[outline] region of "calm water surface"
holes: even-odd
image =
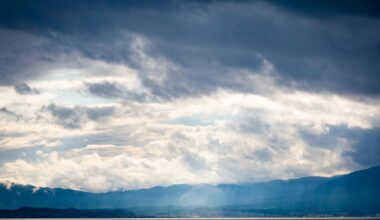
[[[194,220],[198,219],[205,220],[266,220],[270,219],[279,220],[297,220],[301,219],[310,220],[324,219],[329,220],[363,220],[367,219],[371,220],[378,219],[380,220],[380,217],[302,217],[296,218],[276,217],[270,217],[264,218],[259,217],[255,218],[22,218],[12,218],[8,220],[16,220],[20,219],[25,220],[25,219],[38,220],[65,220],[63,219],[70,220],[81,220],[85,219],[100,220],[113,220],[111,219],[120,220],[177,220],[175,219],[184,220]]]

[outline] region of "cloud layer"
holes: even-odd
[[[103,191],[138,188],[181,183],[243,183],[279,178],[290,178],[311,175],[333,175],[379,164],[380,79],[378,75],[380,54],[380,21],[376,9],[380,5],[371,1],[353,1],[349,4],[312,2],[313,7],[298,1],[182,1],[127,1],[95,1],[91,3],[37,0],[34,4],[27,1],[4,1],[0,3],[0,95],[0,179],[40,186],[66,187],[91,191]]]

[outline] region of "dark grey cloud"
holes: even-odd
[[[82,127],[84,123],[90,120],[95,121],[113,116],[115,113],[115,107],[88,107],[80,106],[70,107],[62,106],[54,104],[51,104],[43,108],[51,113],[56,123],[67,129],[78,129]]]
[[[0,86],[5,85],[18,85],[40,77],[45,75],[53,68],[60,68],[64,67],[69,68],[74,66],[78,66],[78,60],[70,58],[70,53],[72,50],[65,45],[54,42],[46,37],[46,36],[25,30],[15,29],[0,29],[0,64],[2,68],[0,70]]]
[[[41,74],[39,71],[35,71],[36,63],[42,62],[43,58],[46,53],[47,52],[40,48],[42,42],[37,42],[41,39],[35,37],[31,34],[14,31],[8,31],[0,30],[0,63],[2,67],[0,71],[1,78],[0,85],[12,85],[16,84],[21,83],[32,78]]]
[[[87,83],[86,86],[89,92],[90,93],[97,96],[105,98],[115,98],[122,97],[124,93],[124,88],[123,88],[118,84],[105,81],[104,82],[98,83]]]
[[[341,136],[335,134],[335,132],[331,132],[334,130],[330,130],[328,133],[324,134],[316,134],[312,131],[310,131],[310,129],[303,127],[298,128],[298,132],[302,140],[309,144],[313,147],[323,148],[327,148],[331,149],[336,147],[339,143],[338,137],[339,139]],[[346,135],[344,135],[344,138],[346,138]]]
[[[115,114],[115,108],[113,107],[94,107],[90,108],[86,108],[86,114],[89,119],[95,121],[102,118],[111,116]]]
[[[94,1],[90,3],[86,1],[74,2],[41,0],[32,3],[25,1],[1,1],[0,28],[19,30],[42,35],[56,44],[66,48],[74,48],[89,57],[138,66],[131,58],[131,53],[128,49],[129,37],[124,33],[131,33],[145,36],[151,41],[153,46],[147,53],[153,57],[163,56],[181,67],[180,72],[170,72],[164,84],[157,84],[141,75],[146,86],[150,87],[155,94],[166,97],[177,97],[189,95],[201,95],[221,87],[247,92],[255,91],[244,82],[246,75],[240,75],[231,69],[246,69],[254,71],[261,67],[262,61],[258,54],[264,57],[274,64],[279,75],[278,79],[280,84],[307,90],[335,92],[353,94],[376,95],[380,93],[379,79],[380,63],[380,23],[378,13],[379,4],[373,1],[334,1],[330,3],[315,1],[309,4],[297,1],[166,1],[158,3],[154,1]]]
[[[353,152],[346,152],[345,155],[352,158],[356,162],[362,165],[367,167],[376,165],[380,165],[380,128],[376,127],[371,129],[353,128],[349,128],[345,126],[339,126],[330,128],[330,133],[334,135],[344,137],[351,141],[353,146]]]
[[[79,108],[71,108],[60,106],[58,106],[54,104],[49,104],[51,105],[47,106],[47,110],[53,115],[56,120],[56,122],[66,128],[71,129],[80,128],[81,126],[81,121],[83,120]]]
[[[356,0],[347,0],[343,2],[339,0],[322,1],[314,0],[309,1],[297,0],[284,1],[278,0],[268,0],[273,4],[287,9],[295,12],[304,14],[306,16],[318,17],[319,18],[335,16],[340,15],[349,15],[371,17],[380,17],[380,3],[375,0],[364,0],[360,1]]]
[[[22,84],[18,84],[14,86],[15,91],[20,94],[23,95],[30,95],[39,94],[39,91],[37,89],[33,88],[31,88],[28,84],[24,83],[20,83]]]
[[[339,139],[343,139],[350,142],[352,147],[352,151],[345,152],[343,156],[350,157],[354,161],[363,166],[367,167],[376,165],[380,165],[380,128],[377,127],[368,129],[358,128],[357,127],[353,128],[347,127],[345,124],[340,126],[330,126],[328,132],[324,134],[320,135],[316,135],[309,132],[300,130],[301,132],[301,137],[307,142],[313,146],[316,147],[334,148],[338,143]]]
[[[145,101],[149,98],[148,94],[142,93],[137,93],[129,90],[124,86],[119,83],[115,82],[103,81],[104,82],[92,83],[85,83],[85,89],[92,95],[97,96],[103,98],[116,98],[121,99],[124,101],[137,101],[141,102]]]

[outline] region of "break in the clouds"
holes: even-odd
[[[0,179],[40,186],[65,187],[91,191],[102,191],[139,188],[180,183],[244,183],[279,178],[289,178],[310,175],[332,175],[380,164],[380,77],[380,25],[379,4],[375,1],[310,1],[189,1],[70,1],[40,0],[31,2],[19,0],[0,2],[0,168]]]

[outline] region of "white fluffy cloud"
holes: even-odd
[[[359,167],[349,157],[345,157],[343,153],[352,151],[352,143],[343,137],[333,137],[335,146],[318,146],[305,140],[301,132],[307,132],[317,136],[328,133],[331,126],[347,125],[349,127],[374,128],[380,107],[376,104],[356,101],[340,96],[325,94],[314,94],[296,91],[275,91],[275,85],[268,85],[273,87],[274,92],[261,94],[251,94],[233,93],[222,90],[210,96],[155,103],[141,103],[136,106],[119,106],[118,113],[106,120],[94,121],[80,128],[65,129],[53,120],[30,122],[28,128],[19,121],[8,127],[8,133],[18,128],[24,129],[25,135],[3,139],[2,148],[10,148],[10,142],[15,146],[45,146],[36,150],[35,155],[27,155],[34,160],[20,158],[2,164],[1,179],[40,186],[64,187],[94,191],[140,188],[181,183],[206,183],[251,182],[276,178],[289,178],[307,175],[331,175],[343,173]],[[89,138],[86,143],[65,149],[65,139],[76,137]],[[82,113],[75,116],[80,120],[88,120],[88,116],[83,116],[83,107],[75,107]],[[46,129],[35,129],[32,136],[30,125]],[[40,141],[42,137],[55,139],[48,141]],[[104,136],[96,140],[95,136]],[[49,131],[48,126],[54,130]]]
[[[148,55],[149,39],[136,35],[129,45],[132,59],[136,66],[118,64],[83,57],[75,53],[80,65],[65,68],[56,66],[48,68],[49,75],[27,82],[31,87],[38,89],[39,93],[32,96],[19,94],[10,86],[1,86],[0,115],[0,151],[13,157],[0,161],[0,179],[39,186],[63,187],[93,191],[103,191],[138,188],[181,183],[232,183],[251,182],[276,178],[290,178],[308,175],[332,175],[344,173],[362,166],[346,154],[355,151],[355,141],[343,135],[333,135],[330,130],[343,125],[348,129],[371,129],[379,127],[380,103],[376,98],[349,97],[330,93],[319,93],[293,89],[279,84],[277,68],[261,55],[262,67],[255,71],[238,68],[219,68],[229,74],[239,76],[232,79],[234,86],[252,87],[248,91],[236,89],[232,86],[218,87],[203,94],[193,93],[182,96],[166,96],[177,82],[166,83],[174,73],[181,80],[185,71],[171,61],[162,57]],[[198,89],[185,87],[190,91]]]

